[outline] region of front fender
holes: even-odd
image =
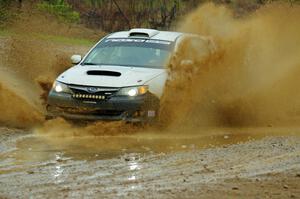
[[[146,83],[144,84],[149,86],[149,91],[153,94],[160,99],[163,93],[166,82],[168,76],[167,72],[165,72],[161,74],[146,82]]]

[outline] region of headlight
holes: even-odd
[[[72,92],[68,87],[67,85],[60,82],[58,82],[56,81],[53,85],[53,90],[58,93],[72,93]]]
[[[133,97],[147,93],[148,89],[148,86],[138,86],[136,87],[129,87],[120,89],[118,93],[116,94],[119,96],[128,96]]]

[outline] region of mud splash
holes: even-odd
[[[204,49],[204,56],[200,56],[200,61],[197,54],[187,53],[187,48],[181,48],[181,52],[171,61],[170,70],[171,79],[168,84],[163,101],[163,113],[169,113],[166,122],[176,129],[181,126],[192,130],[199,127],[208,126],[218,127],[265,126],[296,126],[300,124],[300,93],[297,87],[300,74],[300,27],[298,21],[300,14],[300,5],[292,6],[284,4],[273,4],[263,7],[250,16],[241,19],[235,18],[230,10],[223,6],[219,6],[209,3],[199,8],[184,19],[179,26],[180,31],[213,37],[217,45],[217,50],[213,53],[199,45],[199,49]],[[180,64],[185,58],[194,60],[194,64],[185,66]]]
[[[74,125],[74,123],[70,123],[65,120],[61,118],[56,119],[45,122],[42,126],[35,128],[35,133],[40,135],[44,135],[52,137],[72,137],[95,136],[112,136],[125,134],[128,135],[136,133],[146,129],[145,127],[140,127],[133,124],[126,124],[122,121],[118,122],[96,122],[92,124],[85,124],[83,123],[80,127],[80,124]]]
[[[194,43],[187,40],[181,47],[181,52],[174,57],[170,64],[170,78],[162,102],[162,120],[164,126],[171,126],[171,133],[183,132],[181,127],[185,128],[184,132],[189,131],[199,131],[204,127],[277,126],[290,125],[294,126],[299,124],[300,117],[300,95],[297,89],[298,77],[300,73],[300,28],[297,20],[300,15],[300,6],[291,7],[283,4],[273,4],[263,7],[250,16],[241,19],[235,18],[228,8],[209,3],[202,6],[185,18],[179,25],[178,31],[193,33],[210,37],[206,41],[206,45]],[[6,44],[1,46],[1,67],[14,75],[8,76],[12,84],[26,85],[23,89],[15,90],[9,88],[9,82],[1,77],[2,93],[0,100],[4,113],[0,118],[0,123],[7,125],[30,127],[44,125],[36,130],[47,134],[54,132],[63,135],[70,136],[86,134],[91,135],[115,134],[142,131],[134,127],[125,125],[121,122],[107,124],[102,122],[82,127],[75,127],[61,119],[43,123],[43,103],[55,77],[69,66],[68,57],[75,52],[85,52],[88,48],[37,39],[24,25],[20,26],[16,23],[15,30],[22,30],[27,34],[10,36]],[[40,30],[43,25],[34,21],[34,30]],[[181,60],[193,60],[193,64],[181,64]],[[194,45],[194,51],[186,50],[190,45]],[[7,91],[15,96],[7,98],[10,94],[3,94]],[[21,100],[16,101],[8,100],[12,98]],[[16,110],[9,113],[8,110]]]
[[[64,52],[57,50],[58,46],[51,45],[46,42],[40,41],[24,35],[14,35],[5,40],[0,38],[5,44],[1,47],[1,58],[0,68],[1,72],[0,77],[1,90],[0,105],[1,103],[0,109],[3,110],[0,119],[0,124],[18,127],[23,127],[30,128],[39,124],[43,121],[44,109],[43,103],[45,99],[45,91],[40,89],[42,88],[46,91],[51,86],[53,81],[58,74],[67,68],[66,56]]]
[[[54,28],[58,26],[56,22],[45,23],[52,20],[36,14],[32,16],[28,13],[26,15],[22,14],[19,21],[17,21],[8,28],[10,32],[6,35],[0,37],[0,81],[1,87],[0,110],[4,110],[0,117],[0,123],[5,126],[25,128],[30,128],[42,125],[44,121],[45,103],[48,92],[52,86],[53,82],[57,76],[59,74],[71,66],[69,59],[70,55],[77,53],[84,53],[88,50],[88,46],[74,45],[62,42],[62,44],[55,39],[61,37],[58,35],[50,35],[53,33],[42,35],[43,31],[37,32],[40,30],[45,30],[45,26]],[[66,35],[72,35],[72,27],[67,31]]]
[[[39,123],[43,122],[43,118],[42,113],[38,110],[36,105],[29,101],[25,98],[15,93],[19,93],[16,89],[5,86],[5,88],[1,83],[0,86],[0,104],[1,102],[0,111],[1,112],[0,119],[0,125],[15,127],[22,128],[27,128],[31,126],[33,126]],[[18,105],[17,107],[15,106]]]

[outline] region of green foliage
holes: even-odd
[[[4,9],[0,8],[0,26],[5,22],[8,20],[9,16],[8,12]]]
[[[38,4],[37,5],[38,9],[42,11],[47,12],[57,17],[61,20],[73,23],[76,23],[80,21],[80,14],[72,9],[72,6],[71,6],[63,0],[51,0],[49,1],[44,1]]]
[[[0,0],[0,26],[3,26],[4,23],[7,22],[10,17],[10,14],[7,9],[10,2],[9,0]]]

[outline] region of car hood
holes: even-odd
[[[166,70],[164,69],[145,68],[139,67],[110,66],[83,66],[79,65],[74,67],[73,67],[68,70],[59,76],[57,80],[64,83],[69,84],[90,86],[111,87],[125,87],[142,85],[146,82],[166,72]]]

